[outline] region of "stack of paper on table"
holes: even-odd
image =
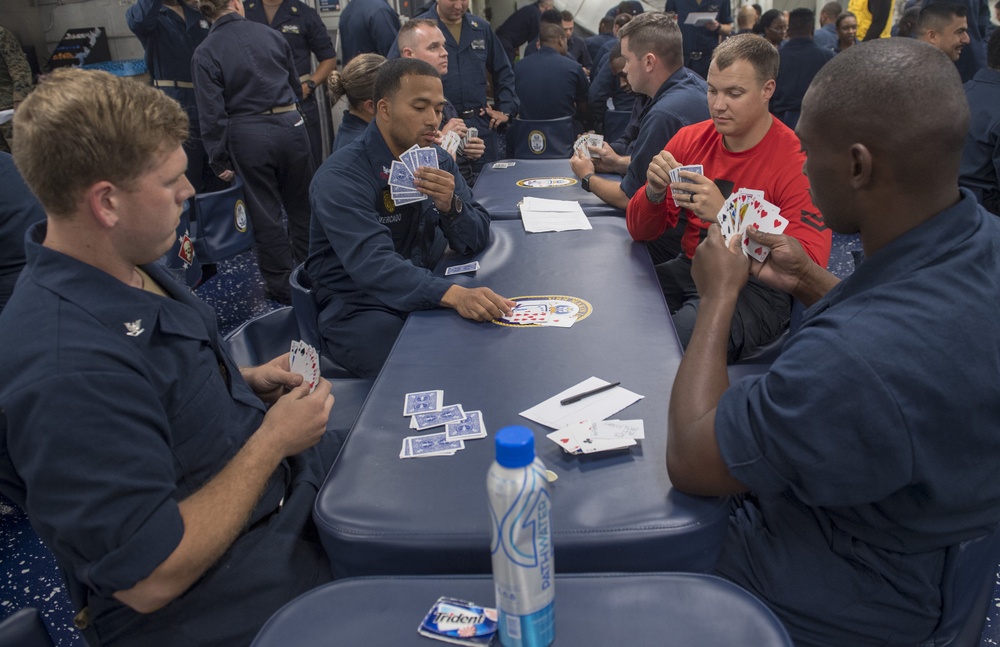
[[[592,229],[591,225],[578,202],[547,199],[532,197],[524,197],[520,205],[521,216],[525,231],[530,233]]]

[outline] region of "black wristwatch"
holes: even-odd
[[[304,82],[311,90],[315,90],[317,86],[317,83],[311,78]]]
[[[451,208],[448,215],[455,217],[463,212],[464,204],[457,194],[453,194],[453,197],[451,203]]]
[[[581,179],[581,185],[584,191],[591,193],[590,180],[596,173],[589,173]]]

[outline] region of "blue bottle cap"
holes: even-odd
[[[522,426],[510,426],[502,428],[498,431],[495,438],[496,454],[496,462],[505,468],[516,468],[530,465],[535,458],[533,433],[529,428]]]

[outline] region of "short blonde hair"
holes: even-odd
[[[779,69],[780,57],[776,48],[762,36],[755,34],[738,34],[722,41],[716,48],[712,57],[712,61],[721,72],[740,60],[745,60],[753,67],[755,74],[761,85],[770,80],[776,79]]]
[[[46,75],[15,113],[13,151],[14,161],[26,182],[50,215],[63,216],[75,211],[82,193],[96,182],[107,181],[124,188],[154,166],[158,156],[177,148],[188,136],[188,117],[179,104],[158,90],[133,80],[115,77],[105,72],[72,68],[63,68]]]

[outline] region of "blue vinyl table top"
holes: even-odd
[[[672,489],[665,466],[668,397],[682,353],[646,248],[630,239],[623,219],[598,217],[589,231],[527,234],[519,221],[492,222],[490,246],[476,258],[482,264],[479,272],[451,277],[462,286],[488,286],[503,296],[568,295],[588,301],[594,312],[570,328],[513,328],[469,321],[446,309],[415,312],[408,319],[318,497],[313,515],[337,577],[383,574],[488,573],[490,528],[485,479],[494,455],[494,433],[504,425],[524,425],[535,431],[537,455],[559,478],[551,487],[556,572],[711,570],[728,519],[728,500],[690,496]],[[517,415],[524,410],[594,375],[646,397],[612,417],[644,420],[646,438],[629,450],[580,456],[570,455],[544,436],[553,430]],[[445,403],[482,411],[488,438],[466,442],[466,449],[452,456],[400,460],[402,438],[414,434],[402,412],[405,393],[443,388]],[[446,259],[438,271],[465,259]]]
[[[519,160],[501,160],[499,164],[514,164],[505,168],[498,168],[496,163],[485,165],[473,189],[473,195],[478,203],[488,212],[492,220],[520,219],[519,202],[526,196],[549,199],[578,201],[587,216],[615,216],[624,218],[625,212],[605,203],[595,194],[584,191],[578,178],[574,175],[568,159],[551,159]],[[620,176],[601,174],[605,178],[620,181]]]

